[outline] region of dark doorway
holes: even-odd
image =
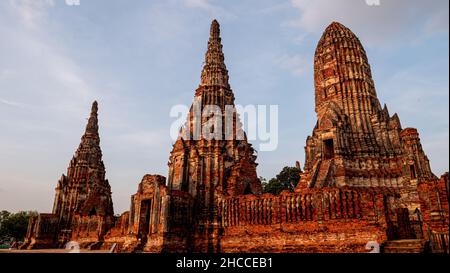
[[[96,209],[94,206],[89,213],[89,216],[93,216],[97,215]]]
[[[139,224],[139,236],[147,236],[150,230],[151,212],[151,199],[146,199],[148,200],[143,200],[141,203],[140,213]]]
[[[334,144],[333,139],[327,139],[323,141],[324,155],[324,159],[332,159],[334,156]]]
[[[409,212],[407,208],[397,208],[396,210],[397,222],[398,230],[397,239],[416,239],[415,234],[412,228],[409,216]]]
[[[244,191],[244,195],[251,194],[252,194],[252,190],[251,189],[250,184],[247,184]]]
[[[410,168],[411,178],[414,179],[416,178],[416,173],[414,164],[410,165]]]

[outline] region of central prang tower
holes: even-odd
[[[169,165],[169,178],[168,185],[172,189],[188,192],[194,197],[202,199],[206,198],[207,203],[212,202],[210,194],[213,190],[225,195],[237,195],[247,193],[261,194],[261,184],[256,174],[255,151],[247,141],[244,133],[244,139],[240,140],[236,137],[243,131],[236,112],[233,116],[233,139],[227,139],[225,126],[226,122],[225,118],[226,106],[234,106],[234,95],[228,81],[229,76],[224,61],[224,56],[221,43],[219,23],[215,20],[211,24],[210,36],[203,69],[201,75],[201,83],[195,93],[194,102],[187,122],[180,132],[180,136],[174,145],[171,153]],[[204,114],[207,106],[218,106],[221,111],[219,115],[223,125],[219,133],[220,137],[216,135],[210,139],[203,137],[204,127],[208,124],[210,116]],[[195,139],[194,108],[197,104],[202,115],[199,121],[198,131],[202,133],[200,139]],[[219,129],[212,126],[213,131]]]
[[[187,122],[180,132],[180,136],[174,145],[170,156],[168,186],[172,190],[182,191],[190,194],[194,201],[193,222],[205,232],[202,236],[210,236],[212,231],[217,224],[217,210],[216,205],[219,197],[246,194],[261,194],[261,183],[256,174],[255,151],[247,141],[245,134],[242,130],[242,126],[236,113],[232,117],[232,138],[226,137],[225,114],[227,107],[234,107],[234,94],[230,87],[228,72],[225,65],[220,35],[220,25],[215,19],[211,24],[210,35],[203,69],[201,75],[201,82],[195,93],[194,102],[191,108]],[[204,133],[212,115],[204,113],[207,106],[216,106],[215,109],[220,109],[220,113],[214,113],[223,126],[215,124],[209,128],[215,135],[211,138],[205,138]],[[201,112],[201,118],[196,121],[195,114],[196,108]],[[208,248],[209,252],[213,250],[214,246],[209,243]],[[201,133],[201,137],[195,138],[196,131]],[[244,138],[238,138],[239,133]]]

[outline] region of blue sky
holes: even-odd
[[[303,164],[305,141],[315,123],[313,81],[313,53],[324,28],[333,21],[339,21],[354,31],[360,38],[367,51],[380,101],[387,104],[391,114],[397,112],[404,127],[415,127],[419,129],[423,146],[430,159],[433,171],[438,175],[449,169],[449,29],[448,1],[380,0],[380,6],[368,6],[364,0],[238,0],[234,1],[196,0],[81,0],[79,6],[67,6],[63,0],[1,0],[0,5],[0,200],[0,208],[12,211],[37,209],[42,212],[51,212],[55,184],[66,168],[80,141],[93,100],[98,100],[101,142],[108,178],[112,187],[115,213],[128,210],[130,198],[145,173],[167,175],[167,163],[172,142],[169,136],[170,125],[175,120],[169,116],[170,107],[177,104],[189,105],[198,86],[211,20],[217,18],[220,22],[226,64],[230,74],[230,82],[238,104],[279,104],[279,144],[277,150],[258,154],[258,174],[270,179],[286,165],[294,165],[297,159]]]

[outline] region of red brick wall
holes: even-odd
[[[229,253],[236,252],[255,252],[259,253],[264,252],[301,252],[322,253],[331,252],[335,253],[346,252],[369,252],[364,248],[369,241],[376,241],[381,244],[387,239],[386,234],[385,227],[366,220],[348,220],[313,221],[297,224],[259,225],[250,228],[245,226],[238,226],[225,229],[224,233],[220,240],[221,252]]]
[[[107,229],[105,218],[101,216],[85,216],[75,215],[72,222],[72,236],[71,240],[76,241],[81,244],[92,243],[102,241]]]
[[[376,241],[380,244],[387,240],[388,225],[391,221],[385,202],[385,194],[371,190],[343,188],[330,188],[317,190],[309,190],[298,193],[292,193],[284,192],[278,196],[267,194],[260,197],[249,195],[223,199],[220,206],[219,217],[223,232],[219,239],[220,251],[225,252],[369,252],[364,248],[369,241]]]
[[[418,185],[418,190],[421,203],[421,211],[424,223],[425,231],[429,228],[432,231],[449,233],[449,182],[448,173],[446,173],[438,180],[423,182]]]
[[[24,244],[20,247],[21,249],[42,248],[53,248],[57,246],[57,235],[58,217],[53,214],[42,213],[34,217],[30,217],[29,222],[27,233]]]

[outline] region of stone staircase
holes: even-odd
[[[140,242],[136,241],[132,243],[123,244],[125,245],[122,248],[122,252],[126,253],[130,253],[134,252],[136,248],[139,243]]]
[[[146,243],[146,240],[137,241],[139,240],[124,244],[121,250],[121,252],[130,253],[138,253],[142,252],[144,247]]]
[[[91,250],[100,250],[103,243],[104,242],[94,242],[90,244],[89,243],[88,249]]]
[[[421,239],[407,239],[403,240],[394,240],[385,242],[383,246],[382,247],[382,252],[385,253],[425,253],[429,252],[429,242],[425,240]]]
[[[330,183],[329,178],[333,175],[331,174],[333,167],[334,163],[334,159],[319,159],[319,160],[316,164],[315,170],[309,186],[311,188],[313,188],[317,186],[322,187],[326,187],[331,186]]]
[[[310,188],[314,188],[316,184],[318,175],[319,173],[321,163],[321,159],[319,159],[315,165],[314,170],[314,171],[311,181],[309,185]]]
[[[317,177],[317,182],[315,183],[319,183],[320,187],[325,187],[330,186],[329,183],[328,178],[332,176],[330,175],[333,163],[333,159],[326,159],[328,160],[323,160]]]

